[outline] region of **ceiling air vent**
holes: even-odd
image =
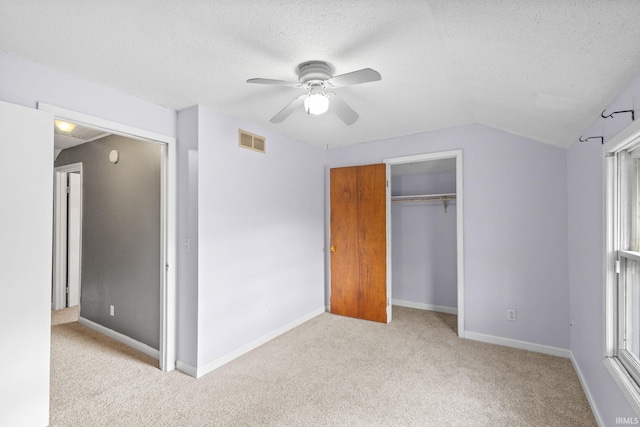
[[[241,129],[239,129],[239,146],[245,148],[260,152],[265,153],[266,144],[265,137],[254,134]]]

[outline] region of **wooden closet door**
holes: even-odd
[[[386,252],[386,164],[372,165],[330,169],[331,247],[331,312],[340,315],[386,323],[387,319]]]

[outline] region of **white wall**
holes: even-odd
[[[275,132],[227,116],[205,107],[199,107],[198,184],[199,275],[198,296],[198,367],[204,366],[290,323],[324,307],[323,264],[324,253],[323,174],[325,150],[281,136]],[[238,127],[266,137],[266,155],[238,147]]]
[[[576,141],[569,149],[567,163],[568,211],[569,225],[568,234],[570,301],[570,315],[574,320],[574,326],[571,332],[571,349],[575,364],[578,368],[596,411],[605,425],[615,425],[616,417],[632,417],[636,416],[603,364],[604,345],[603,256],[603,196],[603,165],[602,146],[599,140],[591,140],[586,143]],[[608,119],[598,117],[583,133],[584,137],[605,135],[605,143],[631,123],[631,114],[620,114]],[[636,77],[628,86],[606,109],[607,113],[636,108],[640,103],[640,77]]]
[[[53,156],[53,117],[49,114],[6,103],[0,101],[0,176],[4,184],[0,189],[0,279],[3,291],[3,306],[0,312],[0,339],[2,346],[0,353],[0,426],[48,426],[49,412],[50,330],[52,246]]]
[[[528,139],[479,125],[471,125],[373,142],[329,151],[329,167],[382,162],[386,158],[463,148],[464,197],[465,281],[465,331],[512,339],[564,349],[569,349],[569,304],[567,254],[566,151]],[[510,323],[506,317],[506,308],[517,308],[519,320]]]

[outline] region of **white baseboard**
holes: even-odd
[[[408,301],[395,299],[392,299],[392,305],[404,307],[425,310],[457,315],[458,311],[457,308],[433,305]]]
[[[96,331],[113,339],[137,350],[159,361],[159,351],[141,342],[115,331],[82,317],[79,317],[78,322],[80,324]]]
[[[192,377],[197,378],[197,368],[180,360],[176,360],[176,369]]]
[[[569,351],[570,355],[570,359],[578,377],[579,381],[586,396],[591,409],[598,426],[605,426],[601,416],[598,410],[592,395],[584,377],[573,355],[572,351]]]
[[[478,333],[467,331],[465,331],[465,338],[486,343],[499,345],[541,353],[566,358],[570,358],[570,350],[528,342]]]
[[[196,373],[195,377],[199,378],[256,348],[304,323],[321,314],[325,313],[325,308],[324,306],[298,319],[239,348],[238,349],[212,361],[201,367],[195,369]],[[186,370],[184,370],[178,367],[181,371],[193,376],[190,372],[194,368],[186,364],[182,364]]]

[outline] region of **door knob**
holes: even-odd
[[[335,245],[331,245],[330,247],[330,251],[332,252],[336,252],[336,247]]]

